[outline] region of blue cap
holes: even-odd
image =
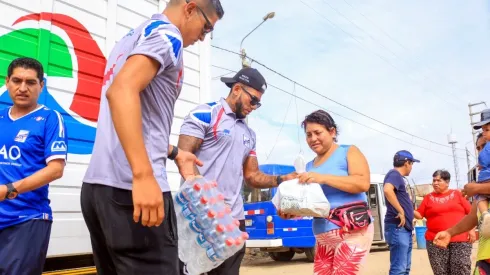
[[[399,151],[395,154],[394,159],[396,161],[404,161],[406,160],[419,163],[420,161],[414,158],[412,154],[408,151],[404,150],[400,150],[402,151]]]

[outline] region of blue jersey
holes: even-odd
[[[10,117],[10,108],[0,110],[0,128],[2,132],[0,136],[0,184],[12,183],[23,179],[46,167],[48,162],[54,159],[62,159],[66,161],[67,153],[67,138],[62,117],[59,113],[41,105],[35,110],[28,114],[15,120]],[[33,219],[41,219],[52,220],[52,213],[48,196],[48,184],[35,190],[21,194],[12,200],[5,200],[0,202],[0,230]]]

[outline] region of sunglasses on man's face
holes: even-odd
[[[210,21],[204,11],[195,3],[197,8],[203,16],[206,22],[204,26],[203,25],[202,35],[204,36],[208,33],[212,32],[214,29]],[[190,1],[188,0],[185,2],[189,3]]]
[[[253,95],[242,86],[240,86],[243,91],[247,93],[250,97],[251,98],[250,103],[253,106],[257,105],[257,108],[260,108],[261,106],[260,100],[255,96]]]

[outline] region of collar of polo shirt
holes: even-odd
[[[221,97],[220,102],[222,105],[224,109],[226,114],[229,115],[234,115],[236,118],[236,115],[232,110],[230,106],[228,104],[224,98],[222,98]],[[237,120],[243,121],[246,119],[238,119]]]

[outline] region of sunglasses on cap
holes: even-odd
[[[248,91],[241,85],[240,84],[241,89],[249,95],[251,99],[250,102],[250,103],[252,106],[256,106],[257,104],[257,108],[260,108],[261,106],[260,100],[255,96],[253,95]]]
[[[194,2],[195,3],[197,8],[203,16],[206,22],[204,26],[202,31],[202,35],[206,35],[208,33],[212,32],[214,29],[210,21],[205,13],[198,4]],[[190,3],[190,0],[186,0],[186,3]]]

